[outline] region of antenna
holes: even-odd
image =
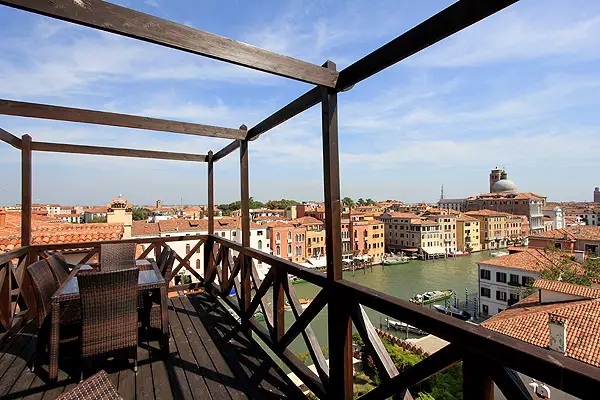
[[[440,201],[443,200],[444,200],[444,185],[442,184],[441,186]]]

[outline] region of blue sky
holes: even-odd
[[[486,192],[489,169],[503,165],[521,190],[547,195],[550,200],[591,200],[593,187],[599,185],[600,105],[600,2],[524,0],[359,84],[339,96],[342,196],[403,200],[408,202],[437,201],[442,183],[447,197],[461,197]],[[0,98],[161,117],[229,127],[251,126],[309,89],[310,85],[195,56],[0,6]],[[449,5],[452,1],[265,1],[259,2],[227,1],[201,3],[194,1],[138,0],[118,4],[318,64],[330,59],[341,69]],[[68,204],[103,204],[120,193],[136,204],[163,202],[197,204],[206,202],[206,164],[89,156],[34,153],[34,201]],[[250,143],[250,194],[261,201],[273,198],[323,199],[320,108],[315,107]],[[175,134],[0,116],[0,127],[20,136],[28,132],[34,140],[201,153],[222,148],[230,141]],[[0,205],[20,202],[20,153],[0,142]],[[239,200],[238,156],[236,152],[215,165],[216,202]]]

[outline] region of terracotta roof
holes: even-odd
[[[122,239],[123,233],[123,223],[118,223],[76,224],[63,223],[46,226],[42,226],[32,227],[31,231],[32,237],[31,244],[51,244],[81,242],[88,242],[107,240],[118,240]],[[20,246],[21,242],[20,234],[0,237],[0,251],[9,251]]]
[[[468,198],[468,200],[499,199],[509,199],[507,200],[516,199],[521,199],[521,200],[534,198],[543,199],[546,197],[544,196],[538,195],[534,193],[528,192],[521,192],[517,193],[486,193],[471,197]]]
[[[149,223],[145,221],[133,221],[132,226],[132,236],[153,235],[158,235],[160,231],[159,232],[159,227],[158,223]]]
[[[586,226],[574,226],[538,233],[530,237],[534,238],[541,238],[563,240],[585,240],[600,241],[600,226],[584,225]]]
[[[600,299],[578,301],[549,304],[541,304],[537,301],[538,297],[537,292],[512,307],[494,316],[481,324],[481,326],[496,332],[545,348],[549,348],[549,329],[548,324],[549,314],[554,314],[566,319],[566,356],[600,367],[600,342],[597,337],[600,330]]]
[[[311,216],[305,216],[303,217],[302,217],[291,220],[291,223],[303,225],[321,225],[325,224],[322,221]]]
[[[86,213],[107,213],[107,207],[105,206],[94,206],[84,209],[85,214]]]
[[[20,235],[21,229],[21,211],[6,211],[5,220],[5,227],[0,228],[0,234],[5,236],[10,235]],[[57,220],[56,217],[49,217],[44,214],[44,215],[32,213],[32,225],[33,227],[52,224],[52,222]]]
[[[481,210],[473,211],[469,211],[465,213],[466,215],[473,216],[502,216],[508,216],[512,214],[501,212],[495,211],[493,210],[483,209]]]
[[[439,222],[438,222],[434,220],[429,220],[415,219],[411,219],[410,223],[413,225],[439,225]]]
[[[479,220],[478,219],[468,215],[463,214],[457,218],[457,221],[468,222],[479,222]]]
[[[562,282],[543,279],[536,279],[533,286],[540,289],[553,291],[583,297],[590,299],[600,299],[600,288],[594,288],[587,286],[573,284]]]
[[[413,213],[403,212],[388,212],[390,213],[385,213],[381,215],[387,214],[391,216],[393,218],[402,218],[406,219],[417,218],[419,217],[417,215]]]
[[[508,255],[491,258],[480,262],[480,264],[495,266],[539,272],[547,268],[557,265],[564,260],[571,262],[573,266],[577,268],[580,265],[570,260],[568,254],[559,252],[546,252],[545,250],[533,249],[529,249],[525,251],[521,251]]]

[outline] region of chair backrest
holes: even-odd
[[[57,280],[55,278],[48,263],[43,259],[32,264],[27,267],[27,272],[31,280],[35,297],[38,322],[38,326],[41,327],[46,317],[50,314],[51,308],[51,298],[58,288]]]
[[[59,286],[63,284],[67,279],[69,275],[68,271],[65,268],[59,257],[55,254],[47,258],[46,260]]]
[[[137,306],[139,269],[136,267],[107,272],[81,271],[77,275],[81,301],[82,329],[82,356],[87,357],[137,346],[138,340],[138,315]]]
[[[162,275],[165,279],[170,280],[170,277],[172,270],[173,265],[176,258],[176,254],[175,250],[170,250],[168,253],[166,260],[164,264],[160,269],[160,271]]]
[[[162,249],[162,250],[157,261],[157,264],[161,272],[168,258],[169,253],[171,250],[169,247],[165,246]]]
[[[135,266],[136,243],[120,243],[116,244],[102,244],[100,251],[100,271],[112,271],[122,269],[127,269]]]

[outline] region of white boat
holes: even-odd
[[[408,331],[414,334],[423,336],[428,334],[428,333],[418,328],[403,322],[399,321],[392,320],[386,317],[386,321],[389,327],[395,330],[401,331],[405,332],[408,327]]]

